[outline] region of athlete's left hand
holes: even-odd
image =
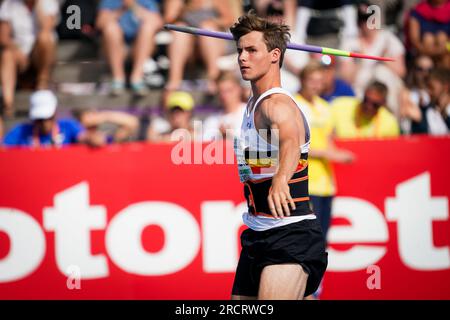
[[[275,175],[272,180],[272,185],[269,191],[268,200],[269,207],[272,215],[276,218],[281,218],[290,216],[290,209],[295,210],[296,206],[291,196],[289,187],[288,183],[288,179],[281,177]]]

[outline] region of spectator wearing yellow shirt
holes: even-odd
[[[311,140],[309,156],[309,190],[311,202],[315,213],[319,219],[322,227],[325,238],[330,224],[331,216],[331,206],[333,197],[336,192],[333,169],[329,162],[352,162],[353,156],[350,152],[337,148],[332,141],[333,125],[330,108],[329,104],[319,96],[323,90],[324,84],[324,79],[323,66],[317,61],[313,60],[303,69],[300,75],[301,89],[296,97],[297,100],[302,107],[309,122],[311,133]]]
[[[395,117],[385,106],[388,89],[383,83],[376,81],[368,85],[364,93],[363,101],[353,97],[339,97],[334,100],[331,108],[336,137],[344,139],[365,138],[380,138],[397,137],[400,133],[399,126]]]

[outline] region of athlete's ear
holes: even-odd
[[[276,48],[271,51],[272,59],[272,63],[279,63],[279,61],[281,57],[281,50],[278,48]]]

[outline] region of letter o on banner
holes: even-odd
[[[130,273],[141,275],[166,275],[179,271],[188,265],[197,256],[200,246],[200,230],[197,222],[190,212],[179,206],[172,203],[162,202],[141,202],[127,207],[117,214],[110,223],[106,235],[106,247],[113,262],[122,269]],[[159,252],[151,253],[144,250],[141,239],[142,232],[148,225],[157,225],[163,229],[165,237],[165,245]]]
[[[28,214],[16,209],[4,208],[0,208],[0,230],[6,232],[10,240],[10,250],[6,257],[0,260],[0,283],[15,281],[24,278],[36,270],[44,258],[46,249],[46,242],[44,233],[39,224],[35,219]]]

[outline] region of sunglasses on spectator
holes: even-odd
[[[53,116],[49,118],[35,119],[33,121],[34,123],[39,124],[43,123],[45,121],[50,120],[54,120],[55,118],[55,116]]]
[[[416,71],[425,72],[429,72],[433,69],[431,68],[425,68],[418,66],[415,67]]]
[[[366,96],[365,95],[363,102],[365,103],[363,104],[368,104],[373,106],[373,107],[377,108],[381,107],[384,103],[384,101],[376,101],[372,100]]]

